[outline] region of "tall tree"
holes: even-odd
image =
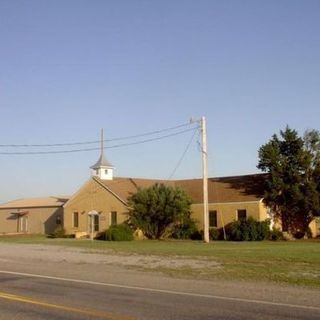
[[[181,189],[163,185],[164,184],[155,184],[154,186],[140,189],[128,199],[129,211],[129,223],[135,227],[141,229],[148,238],[155,239],[161,239],[170,236],[175,226],[189,220],[191,213],[190,208],[191,200],[187,194]]]
[[[298,136],[297,131],[291,129],[287,126],[285,130],[280,131],[280,136],[273,135],[270,141],[259,148],[259,162],[257,167],[263,171],[268,173],[266,180],[265,187],[264,201],[267,206],[271,208],[277,218],[281,220],[283,229],[288,231],[295,235],[302,235],[307,233],[309,224],[315,216],[319,214],[320,208],[320,136],[319,132],[315,130],[307,131],[303,138]]]

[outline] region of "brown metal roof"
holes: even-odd
[[[46,207],[60,207],[64,205],[64,203],[66,203],[70,197],[62,196],[64,197],[46,197],[36,198],[20,199],[11,201],[4,204],[0,205],[0,209],[19,208],[25,208]]]
[[[252,201],[260,201],[263,197],[263,185],[265,177],[265,174],[254,174],[256,175],[235,176],[231,177],[213,178],[208,178],[208,191],[209,203],[243,202]],[[96,180],[125,202],[131,194],[136,192],[140,188],[147,188],[157,183],[161,183],[169,186],[178,187],[184,190],[189,194],[193,201],[193,203],[203,203],[202,183],[202,179],[176,180],[160,180],[150,179],[128,178],[115,178],[112,180],[102,180],[95,177],[94,179]]]
[[[151,179],[129,178],[116,177],[112,180],[104,180],[94,177],[93,179],[98,181],[99,183],[103,185],[108,189],[115,194],[125,202],[126,202],[129,196],[134,193],[140,188],[146,188],[150,187],[156,183],[174,186],[174,181],[159,180]]]
[[[208,178],[208,199],[209,203],[243,202],[254,201],[260,201],[263,197],[263,187],[265,175],[261,174],[255,174],[257,175],[235,176],[231,177],[213,178]],[[191,180],[179,180],[175,181],[175,186],[185,190],[191,197],[194,203],[203,203],[202,179],[193,179]]]

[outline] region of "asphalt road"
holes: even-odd
[[[115,319],[119,320],[134,319],[248,319],[320,319],[320,308],[294,305],[287,303],[278,303],[226,297],[173,291],[157,291],[157,289],[124,287],[102,283],[75,282],[67,279],[51,279],[26,275],[6,273],[1,272],[0,277],[1,290],[0,295],[0,319]]]
[[[110,319],[114,320],[139,319],[193,319],[247,319],[320,319],[320,290],[316,289],[287,286],[281,286],[274,284],[227,281],[208,281],[192,279],[177,279],[157,273],[142,272],[101,263],[91,263],[90,254],[79,254],[79,260],[75,261],[68,260],[68,253],[61,249],[61,261],[49,261],[48,254],[52,248],[40,247],[36,254],[32,253],[31,246],[19,246],[19,250],[30,253],[22,257],[15,246],[0,244],[0,319],[28,320],[47,319]]]

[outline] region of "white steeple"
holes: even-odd
[[[112,180],[113,178],[113,172],[114,168],[110,162],[105,158],[104,151],[104,145],[103,147],[104,138],[103,129],[101,129],[101,152],[100,156],[98,160],[94,165],[90,167],[92,170],[92,176],[98,177],[99,178],[103,180]]]

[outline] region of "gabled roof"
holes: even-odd
[[[125,204],[131,194],[137,192],[139,188],[145,188],[150,187],[156,183],[174,187],[178,187],[184,190],[191,197],[194,204],[198,204],[203,203],[202,179],[170,180],[146,179],[136,178],[116,177],[112,180],[103,180],[93,176],[76,194],[71,197],[67,196],[20,199],[8,202],[4,204],[0,205],[0,209],[28,208],[45,207],[59,207],[67,205],[68,200],[74,198],[84,187],[92,179],[105,188],[105,190],[111,193]],[[263,185],[267,174],[256,174],[252,175],[238,176],[215,178],[208,178],[208,193],[209,203],[245,202],[254,201],[260,201],[263,197]]]
[[[263,186],[266,174],[255,174],[253,175],[237,176],[217,178],[208,178],[208,193],[209,203],[245,202],[254,201],[260,201],[263,197]],[[121,201],[125,203],[130,195],[136,192],[140,188],[147,188],[157,183],[180,188],[184,190],[192,199],[194,204],[203,202],[202,179],[172,180],[141,179],[139,178],[115,178],[112,180],[102,180],[94,176],[94,178],[97,182],[118,197]]]
[[[26,199],[19,199],[8,202],[4,204],[0,205],[0,209],[26,208],[47,207],[61,207],[67,202],[70,197],[68,196],[57,197],[51,196],[53,197],[30,198]]]
[[[209,203],[245,202],[254,201],[260,201],[263,197],[263,191],[265,176],[265,174],[257,174],[253,175],[235,176],[230,177],[212,178],[208,178],[208,199]],[[190,180],[175,180],[175,186],[180,188],[187,192],[193,200],[193,203],[203,203],[203,194],[202,179],[194,179]]]
[[[129,196],[134,193],[137,192],[139,188],[145,188],[150,187],[156,183],[174,186],[174,182],[166,180],[146,179],[134,178],[116,177],[112,180],[103,180],[96,177],[92,178],[111,192],[118,196],[122,201],[122,202],[126,202]]]

